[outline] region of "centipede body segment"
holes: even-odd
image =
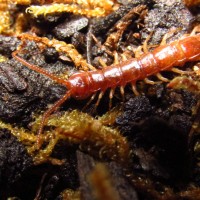
[[[123,87],[129,83],[135,85],[136,81],[145,79],[147,77],[155,74],[165,70],[169,70],[173,67],[178,66],[183,66],[187,62],[200,61],[200,34],[191,34],[191,35],[184,37],[169,44],[163,45],[156,48],[151,52],[142,55],[138,58],[133,58],[118,64],[104,68],[100,70],[90,71],[76,73],[67,80],[61,79],[36,66],[29,63],[17,55],[17,51],[13,53],[13,57],[26,66],[31,69],[47,76],[57,82],[66,86],[67,90],[66,94],[59,100],[48,110],[44,113],[39,132],[39,136],[41,134],[48,118],[50,114],[56,110],[62,103],[70,97],[80,99],[85,99],[100,90],[100,95],[101,94],[110,88],[112,93],[117,86]]]

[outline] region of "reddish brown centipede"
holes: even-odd
[[[114,89],[118,86],[124,87],[127,83],[131,83],[134,87],[136,81],[144,79],[149,76],[161,72],[159,71],[168,70],[175,66],[183,66],[187,62],[197,61],[200,60],[200,34],[195,35],[197,28],[195,28],[191,35],[180,39],[169,44],[163,45],[156,48],[151,52],[142,55],[138,58],[134,58],[113,66],[110,66],[101,70],[92,71],[84,72],[77,73],[73,75],[67,80],[61,79],[36,66],[29,63],[17,55],[17,51],[12,54],[14,58],[15,58],[29,68],[37,72],[47,76],[53,80],[57,82],[66,86],[68,90],[64,96],[60,99],[49,109],[44,113],[39,131],[39,136],[41,134],[48,118],[50,114],[54,111],[66,100],[71,97],[82,99],[86,98],[90,96],[100,90],[99,100],[103,93],[109,88],[111,88],[111,93],[113,93]]]

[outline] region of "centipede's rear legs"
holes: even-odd
[[[167,38],[168,40],[172,35],[182,29],[179,28],[177,29],[173,29],[165,34],[161,42],[161,45],[165,45],[167,44],[166,40],[167,42]],[[171,71],[178,74],[183,75],[188,75],[192,73],[192,72],[182,70],[175,67],[174,67],[170,69],[169,70]],[[192,31],[190,34],[183,35],[182,37],[189,36],[187,35],[191,36],[196,35],[196,33],[200,31],[200,26],[196,26]],[[170,82],[170,80],[167,81]]]
[[[174,35],[172,34],[174,34],[180,30],[182,29],[178,28],[175,28],[177,29],[172,29],[166,33],[165,34],[162,39],[161,43],[159,44],[162,46],[167,44],[167,40],[171,37]],[[185,74],[185,71],[181,70],[177,68],[174,67],[169,70],[175,73],[181,74]],[[164,82],[170,82],[170,80],[164,77],[159,73],[157,73],[157,75],[158,79],[159,79]]]
[[[171,37],[174,36],[172,35],[181,29],[173,29],[171,30],[164,35],[161,42],[159,46],[163,46],[167,44],[167,40]],[[143,52],[147,54],[149,51],[149,47],[153,47],[148,45],[148,41],[149,41],[152,35],[152,34],[151,32],[144,42],[142,47],[143,51]],[[177,68],[173,67],[173,68],[167,70],[174,72],[175,73],[177,73],[182,75],[184,74],[188,74],[191,72],[181,70]],[[156,77],[163,82],[168,83],[170,82],[170,80],[162,75],[159,71],[158,73],[155,74]],[[155,82],[147,78],[144,79],[145,83],[153,85],[157,83],[158,82]],[[189,35],[195,35],[196,31],[197,30],[193,30],[191,34]],[[154,46],[155,48],[155,45]]]

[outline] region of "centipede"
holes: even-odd
[[[89,71],[78,72],[70,76],[67,80],[60,78],[53,74],[52,74],[36,65],[28,63],[28,62],[18,55],[18,51],[15,51],[11,54],[14,58],[30,69],[46,76],[58,83],[64,85],[67,89],[66,93],[56,102],[48,110],[44,112],[38,132],[38,138],[41,135],[50,115],[67,100],[70,98],[85,99],[96,94],[99,91],[98,103],[106,90],[110,89],[110,98],[112,98],[114,92],[116,87],[120,87],[123,94],[123,89],[127,84],[131,84],[134,92],[137,80],[142,80],[150,76],[155,74],[166,70],[170,70],[176,66],[182,67],[185,63],[190,62],[195,62],[200,60],[200,26],[196,26],[191,33],[191,34],[183,36],[183,37],[168,44],[163,44],[157,47],[150,52],[144,53],[140,56],[136,58],[132,58],[115,65],[100,69]],[[38,146],[40,146],[40,141],[38,140]]]

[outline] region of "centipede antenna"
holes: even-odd
[[[58,83],[63,84],[65,85],[65,81],[62,80],[64,79],[61,79],[56,76],[55,76],[47,71],[43,69],[36,65],[31,64],[26,61],[22,58],[17,55],[18,51],[14,51],[13,53],[12,51],[12,56],[17,60],[30,69],[31,69],[46,76],[50,78]]]
[[[69,90],[65,95],[56,102],[43,114],[41,122],[38,133],[37,138],[37,143],[38,149],[41,147],[42,143],[41,139],[41,135],[43,131],[44,127],[45,126],[50,115],[60,107],[71,95],[71,93]]]
[[[138,91],[137,90],[135,82],[133,83],[131,83],[132,90],[135,95],[138,96],[140,95]]]
[[[156,75],[158,79],[162,81],[163,82],[169,82],[170,80],[164,77],[164,75],[163,77],[161,73],[157,73]]]

